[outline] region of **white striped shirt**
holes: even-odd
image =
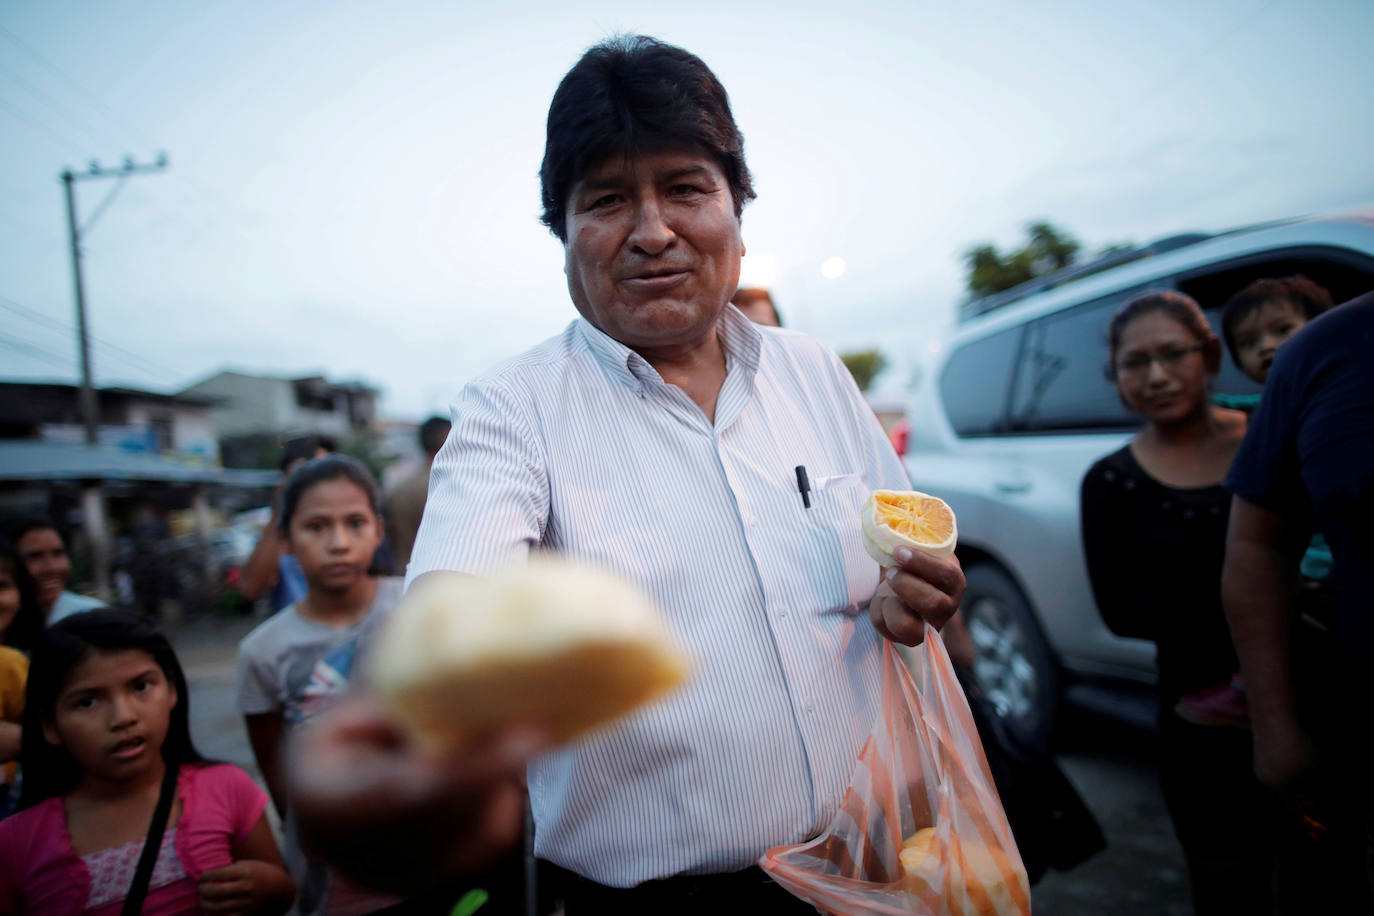
[[[674,874],[725,872],[749,866],[769,847],[815,836],[835,813],[876,712],[881,640],[865,613],[880,573],[861,545],[860,509],[872,487],[907,488],[904,469],[845,367],[831,351],[797,332],[757,327],[728,305],[718,327],[728,369],[712,422],[681,389],[667,384],[643,358],[579,318],[553,339],[473,380],[453,409],[453,432],[433,463],[429,495],[407,576],[442,569],[481,574],[545,548],[616,571],[654,596],[695,663],[689,685],[603,731],[535,760],[528,771],[538,855],[603,884],[623,887]],[[811,508],[804,508],[794,469],[803,464],[812,483]]]

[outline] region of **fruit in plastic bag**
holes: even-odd
[[[899,858],[905,872],[914,872],[930,853],[931,846],[935,838],[936,832],[935,827],[927,827],[919,830],[904,842]]]
[[[914,650],[921,663],[909,670],[892,643],[883,644],[880,709],[858,754],[850,783],[832,820],[818,836],[803,842],[771,849],[758,861],[763,870],[795,895],[836,916],[1030,916],[1030,883],[994,785],[970,711],[939,633],[927,625],[922,643]]]
[[[948,891],[960,891],[971,907],[963,909],[965,913],[987,916],[1018,912],[1016,900],[1003,869],[987,846],[977,840],[962,842],[957,834],[951,832],[947,848],[942,851],[936,828],[929,827],[919,830],[903,844],[899,859],[904,873],[914,878],[939,881],[948,888],[947,896],[955,896]],[[1016,877],[1025,881],[1024,873]]]

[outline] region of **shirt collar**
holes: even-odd
[[[750,376],[757,372],[759,366],[763,335],[756,324],[746,317],[732,304],[727,303],[718,322],[718,330],[726,357],[728,369],[733,370],[737,366],[742,369]]]
[[[655,382],[663,385],[661,377],[653,367],[639,354],[594,326],[584,318],[579,317],[576,323],[593,356],[614,380],[641,393],[645,384]]]
[[[665,384],[658,372],[639,354],[594,326],[584,318],[579,317],[576,323],[593,356],[616,381],[641,392],[646,384]],[[725,356],[728,372],[741,368],[750,379],[758,369],[760,358],[762,335],[756,326],[732,305],[727,303],[718,320],[717,330]]]

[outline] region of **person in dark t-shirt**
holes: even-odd
[[[1278,352],[1259,408],[1224,485],[1234,494],[1223,581],[1224,607],[1247,684],[1254,735],[1254,767],[1262,784],[1279,791],[1329,838],[1319,861],[1327,865],[1331,880],[1316,882],[1334,895],[1331,912],[1369,912],[1369,883],[1364,849],[1372,797],[1367,778],[1370,765],[1369,704],[1374,697],[1368,670],[1374,663],[1374,293],[1369,293],[1315,319]],[[1324,533],[1333,555],[1337,608],[1329,665],[1305,666],[1293,638],[1291,592],[1285,579],[1285,545],[1314,527]],[[1313,691],[1311,679],[1327,675],[1334,681]]]

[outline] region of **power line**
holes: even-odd
[[[88,140],[93,141],[98,145],[106,142],[105,138],[99,137],[89,129],[89,125],[73,115],[61,101],[45,91],[37,87],[7,67],[0,65],[0,72],[27,92],[51,111],[62,117],[82,132]]]
[[[71,77],[49,60],[22,40],[12,32],[0,24],[0,36],[4,37],[13,45],[21,50],[82,97],[91,105],[104,111],[112,124],[122,128],[128,125],[116,120],[117,116],[102,102]],[[156,142],[148,144],[152,146],[157,146]]]
[[[57,367],[67,372],[73,372],[75,368],[75,361],[73,357],[59,353],[46,344],[27,337],[20,337],[12,335],[2,335],[0,339],[0,344]],[[113,354],[105,353],[108,358],[112,356],[128,367],[120,373],[134,372],[154,379],[157,385],[168,388],[173,388],[177,386],[167,384],[167,380],[162,374],[137,365]]]
[[[6,297],[0,296],[0,306],[12,312],[35,322],[69,334],[73,329],[59,320],[21,305],[13,300]]]
[[[66,357],[36,343],[7,335],[0,335],[0,343],[13,349],[56,365],[70,371],[72,367],[70,358]]]
[[[139,354],[97,337],[91,334],[90,340],[103,350],[104,355],[120,357],[137,370],[151,375],[177,377],[182,373],[148,359]],[[65,335],[76,333],[71,325],[36,310],[24,306],[5,296],[0,296],[0,307]],[[142,366],[133,365],[140,362]]]
[[[21,110],[15,108],[3,100],[0,100],[0,110],[7,112],[10,116],[43,134],[60,149],[68,153],[72,147],[81,145],[58,135],[51,126],[34,118]]]
[[[85,102],[89,110],[114,129],[116,136],[124,141],[135,140],[135,144],[123,143],[127,146],[142,145],[154,149],[163,145],[151,138],[148,131],[128,117],[118,114],[97,96],[47,58],[2,25],[0,35],[64,83]],[[167,200],[164,190],[181,191],[174,196],[182,204],[196,204],[196,207],[182,207],[189,210],[212,208],[228,211],[236,206],[235,201],[223,192],[211,186],[200,183],[184,171],[169,173],[171,181],[148,190],[149,194]],[[230,220],[221,223],[244,240],[255,245],[262,240],[248,232],[235,222]],[[81,131],[94,139],[98,138],[84,125]]]

